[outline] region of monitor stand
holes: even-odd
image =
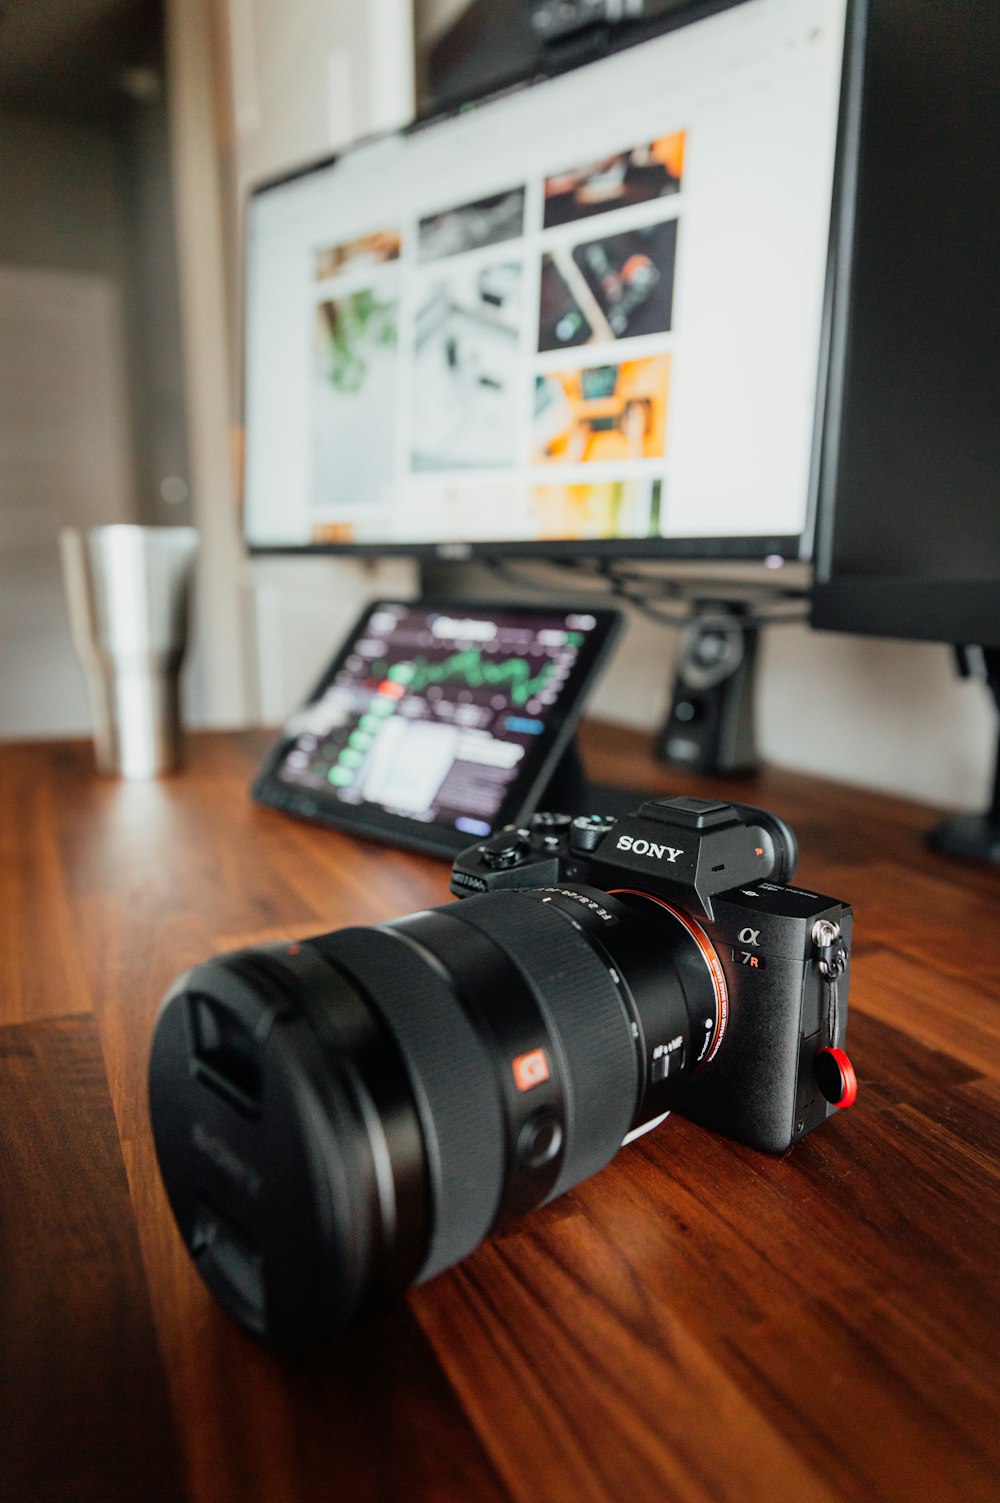
[[[949,854],[1000,864],[1000,727],[998,727],[998,742],[991,805],[983,815],[963,815],[950,818],[927,832],[926,840],[932,849]],[[959,660],[963,673],[981,678],[986,684],[1000,713],[1000,648],[969,649],[960,649]],[[978,659],[977,669],[969,666],[973,651]]]
[[[569,744],[537,804],[537,810],[577,815],[595,813],[621,818],[637,809],[640,804],[657,795],[647,790],[629,789],[610,784],[592,783],[587,780],[577,744],[574,738]]]

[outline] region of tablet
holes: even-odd
[[[252,787],[255,799],[293,814],[373,838],[448,857],[505,824],[522,822],[536,808],[569,743],[589,691],[621,626],[621,615],[615,610],[421,599],[411,603],[383,600],[367,607],[302,708],[288,719]]]

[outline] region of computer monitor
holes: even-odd
[[[1000,648],[1000,306],[995,273],[1000,260],[1000,213],[996,186],[1000,147],[996,60],[1000,57],[1000,6],[967,0],[931,7],[915,0],[869,0],[864,69],[851,113],[853,144],[845,154],[836,266],[846,294],[835,299],[829,409],[822,468],[813,622],[821,628]]]
[[[812,538],[818,412],[823,402],[829,244],[845,42],[856,12],[849,0],[744,0],[705,7],[641,42],[261,186],[250,198],[247,227],[245,536],[253,551],[321,550],[451,557],[510,554],[786,558],[808,554]]]
[[[844,203],[838,219],[837,276],[844,294],[834,297],[830,393],[821,469],[821,506],[812,619],[817,628],[947,642],[960,646],[963,669],[984,679],[1000,707],[1000,430],[997,418],[1000,318],[995,269],[1000,259],[1000,215],[995,187],[1000,146],[995,60],[1000,56],[1000,7],[977,0],[953,0],[946,6],[929,6],[914,0],[869,0],[863,73],[856,80],[849,141],[842,158]],[[929,834],[931,844],[944,851],[1000,862],[1000,748],[991,802],[986,814],[953,818]]]

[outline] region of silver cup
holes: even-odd
[[[190,589],[198,537],[194,528],[114,525],[82,530],[68,527],[60,533],[60,546],[73,641],[87,676],[98,771],[131,779],[150,778],[179,766],[181,749],[179,678],[187,641]]]

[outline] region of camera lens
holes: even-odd
[[[706,937],[689,917],[640,892],[607,893],[571,884],[557,889],[488,893],[371,929],[345,929],[295,944],[244,950],[215,958],[182,976],[166,997],[157,1025],[150,1064],[151,1117],[161,1172],[180,1231],[202,1276],[222,1303],[254,1334],[280,1344],[345,1329],[384,1300],[460,1260],[501,1224],[574,1186],[607,1164],[627,1136],[667,1110],[674,1080],[711,1058],[725,1030],[726,998],[721,969]]]

